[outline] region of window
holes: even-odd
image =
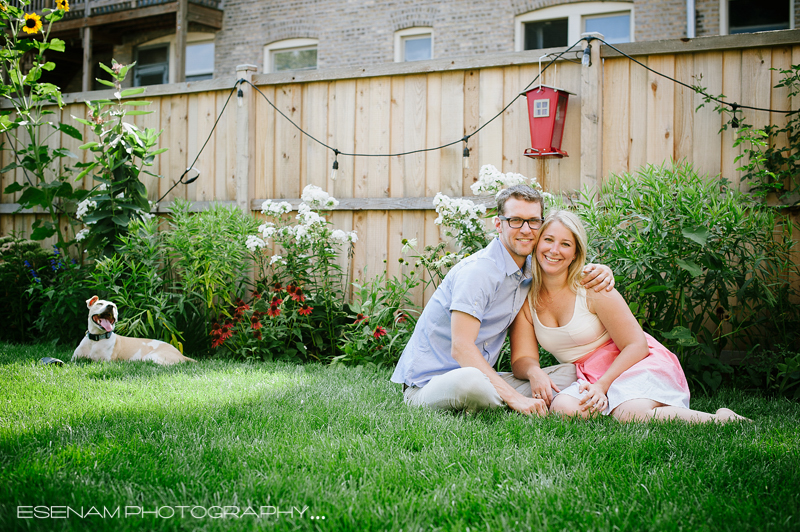
[[[395,33],[395,62],[427,60],[433,58],[433,35],[432,28],[426,27],[415,27],[400,30]]]
[[[149,85],[175,82],[176,76],[176,34],[171,34],[147,42],[135,48],[134,59],[138,62],[134,68],[134,77],[133,81],[135,86]],[[214,36],[208,33],[200,32],[188,32],[187,37],[185,67],[185,81],[196,81],[213,78],[214,66]]]
[[[568,46],[567,35],[568,37],[568,18],[553,20],[528,22],[524,24],[525,38],[525,45],[524,49],[528,50],[537,49]]]
[[[550,103],[549,99],[541,99],[539,100],[534,100],[534,117],[549,117],[549,103]]]
[[[162,84],[169,82],[169,44],[163,44],[154,46],[137,48],[136,55],[136,64],[134,68],[134,86],[138,86]]]
[[[264,72],[271,72],[309,70],[313,70],[317,68],[317,40],[313,39],[290,39],[266,45],[264,49]]]
[[[609,43],[633,42],[633,2],[579,2],[540,9],[517,16],[515,20],[515,47],[516,51],[568,46],[578,41],[583,32],[601,32]]]
[[[728,12],[722,14],[721,20],[727,15],[728,26],[721,33],[735,34],[777,30],[794,28],[794,2],[790,0],[722,0]]]
[[[213,78],[215,55],[215,46],[213,42],[205,42],[203,43],[193,43],[187,44],[186,48],[185,81],[198,81]]]

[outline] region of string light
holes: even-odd
[[[590,40],[587,40],[587,45],[583,52],[582,61],[582,65],[585,67],[592,67],[591,58],[591,47]]]
[[[338,154],[341,152],[337,149],[333,150],[335,158],[332,167],[331,176],[331,180],[336,180],[338,172],[339,165],[338,164]]]
[[[731,127],[735,129],[739,128],[740,124],[737,114],[738,107],[739,107],[737,103],[732,103],[734,104],[731,104],[733,115],[731,122]]]
[[[470,155],[470,151],[468,147],[468,142],[469,136],[465,136],[461,139],[465,144],[463,150],[463,169],[469,169],[470,165],[469,160]]]
[[[243,91],[241,87],[241,85],[238,89],[237,96],[237,104],[239,108],[243,107],[244,100]]]

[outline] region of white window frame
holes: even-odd
[[[405,62],[404,52],[405,50],[404,44],[407,39],[410,38],[425,36],[430,36],[431,44],[431,59],[434,59],[434,33],[432,27],[414,27],[396,31],[394,35],[394,62]]]
[[[719,35],[729,35],[729,0],[720,0],[719,9],[720,16],[719,17],[720,22]],[[790,29],[795,29],[795,0],[790,0],[790,16],[789,21],[790,25]]]
[[[168,54],[169,66],[168,83],[175,83],[177,58],[176,57],[176,35],[172,34],[149,41],[136,46],[137,49],[165,43],[169,43],[169,50]],[[215,39],[213,34],[201,32],[189,32],[186,39],[187,45],[194,44],[215,43]]]
[[[515,17],[515,51],[524,51],[525,39],[524,23],[568,18],[568,46],[579,40],[585,28],[585,18],[601,15],[630,14],[630,30],[631,42],[634,42],[634,4],[630,2],[580,2],[548,7],[522,14]]]
[[[275,72],[273,58],[273,52],[280,52],[292,50],[296,50],[300,51],[310,49],[316,49],[319,54],[318,45],[318,39],[304,38],[296,38],[292,39],[287,39],[271,43],[264,46],[263,55],[263,73],[271,73]]]

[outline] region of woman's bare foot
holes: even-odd
[[[729,409],[725,408],[720,408],[715,413],[716,417],[716,421],[722,423],[730,421],[745,421],[752,422],[752,420],[743,416],[737,414],[733,411]]]

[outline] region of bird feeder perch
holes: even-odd
[[[569,95],[574,93],[561,89],[544,85],[540,85],[524,93],[528,103],[529,121],[532,147],[525,150],[524,155],[530,157],[555,157],[560,158],[569,156],[566,152],[560,149],[563,135]]]

